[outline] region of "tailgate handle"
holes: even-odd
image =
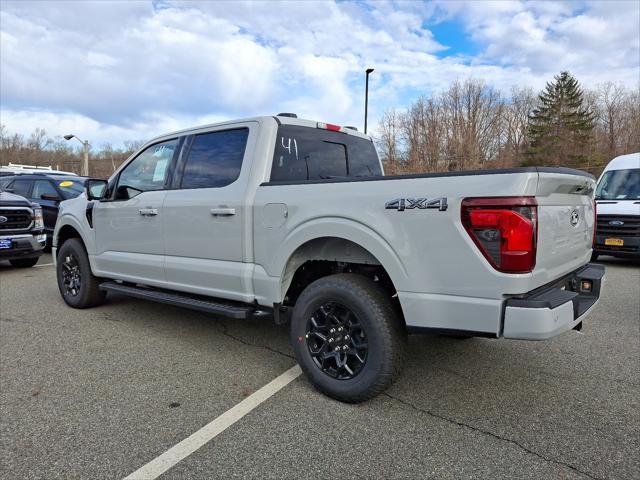
[[[158,213],[157,209],[153,208],[143,208],[139,210],[140,215],[145,216],[154,216],[158,215]]]
[[[210,211],[211,214],[215,216],[232,216],[236,214],[236,209],[234,208],[224,208],[220,207],[222,208],[212,208]]]

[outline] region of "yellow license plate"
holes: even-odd
[[[605,245],[610,246],[622,246],[624,245],[624,241],[623,239],[611,238],[606,238],[605,241]]]

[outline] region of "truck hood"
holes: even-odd
[[[636,200],[597,200],[597,215],[636,215],[640,216],[640,201]]]
[[[21,196],[8,192],[4,191],[0,191],[0,206],[18,206],[31,207],[32,205],[30,201]]]

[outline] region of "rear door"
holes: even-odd
[[[252,264],[244,263],[247,238],[251,231],[251,218],[247,195],[247,185],[251,164],[249,160],[253,152],[258,130],[256,122],[246,122],[193,135],[188,138],[183,154],[178,164],[176,178],[165,199],[162,214],[164,218],[163,233],[166,257],[165,269],[168,283],[172,289],[243,301],[251,301],[253,297],[251,281]]]
[[[547,173],[540,169],[536,195],[538,206],[538,236],[536,266],[533,273],[537,284],[542,285],[576,269],[589,261],[592,246],[595,218],[594,199],[595,180],[590,176],[552,172]]]

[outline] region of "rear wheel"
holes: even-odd
[[[385,390],[399,374],[402,366],[406,334],[387,292],[374,282],[365,277],[352,274],[339,274],[320,279],[309,285],[299,297],[293,312],[291,324],[291,336],[294,353],[303,371],[316,388],[331,397],[349,403],[361,402],[371,398]]]
[[[59,250],[57,260],[57,279],[60,292],[65,302],[70,306],[74,308],[88,308],[100,305],[104,302],[106,292],[99,290],[99,279],[92,274],[86,250],[80,240],[73,238],[66,241]]]
[[[597,260],[599,256],[599,254],[595,252],[593,252],[591,256],[591,261],[593,262]]]
[[[29,258],[17,259],[9,260],[10,264],[15,267],[20,268],[28,268],[32,267],[38,263],[39,257],[34,257],[36,258]]]

